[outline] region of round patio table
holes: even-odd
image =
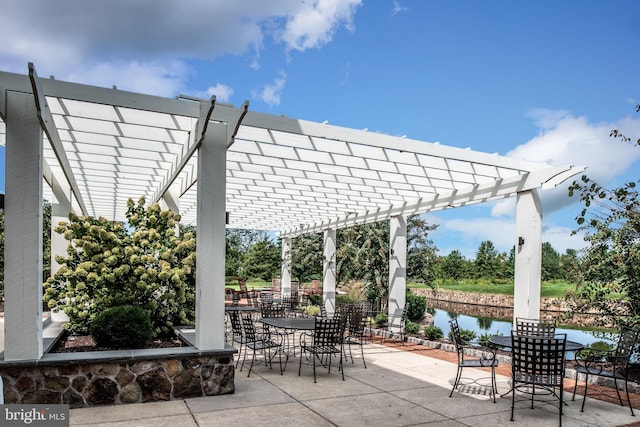
[[[511,348],[512,344],[511,337],[510,335],[497,335],[489,338],[489,342],[497,347],[503,348]],[[565,346],[565,352],[575,352],[584,348],[584,345],[578,342],[572,341],[567,340]]]
[[[276,328],[284,329],[295,330],[314,330],[315,326],[315,318],[293,317],[281,317],[279,318],[262,318],[258,320],[262,323]]]
[[[248,306],[230,305],[226,305],[228,306],[225,306],[225,311],[228,312],[236,311],[237,312],[256,312],[260,310],[260,307]]]

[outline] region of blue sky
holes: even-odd
[[[633,107],[640,102],[640,1],[540,1],[316,0],[308,1],[286,0],[189,0],[178,2],[166,0],[114,0],[106,2],[6,0],[0,18],[0,70],[27,74],[27,62],[33,62],[40,76],[167,96],[182,94],[207,97],[215,93],[219,100],[239,105],[249,99],[251,110],[385,133],[554,164],[586,165],[588,174],[605,185],[617,185],[629,179],[638,179],[640,148],[609,139],[609,130],[616,128],[636,138],[640,135],[640,116]],[[429,214],[426,219],[440,226],[431,236],[443,256],[455,248],[472,259],[481,240],[492,240],[498,250],[507,252],[515,240],[514,200],[506,201]],[[581,206],[566,196],[568,182],[553,190],[542,191],[544,239],[560,252],[585,245],[579,236],[569,236]]]

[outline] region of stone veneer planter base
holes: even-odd
[[[4,404],[69,404],[71,408],[109,404],[121,404],[171,400],[202,396],[230,394],[235,392],[233,356],[238,351],[230,345],[221,350],[201,351],[192,347],[64,353],[45,353],[39,360],[15,361],[0,361],[0,372],[4,385]]]

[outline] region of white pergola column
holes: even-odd
[[[225,347],[224,328],[225,313],[224,308],[226,216],[226,154],[227,132],[226,125],[210,122],[205,137],[198,150],[197,225],[196,298],[196,328],[195,347],[201,350],[221,349]]]
[[[324,237],[323,276],[323,281],[322,285],[323,293],[323,301],[329,315],[335,314],[336,284],[336,229],[331,228],[324,231]]]
[[[388,313],[389,323],[399,324],[401,314],[406,302],[406,269],[407,247],[407,224],[404,216],[396,216],[390,218],[390,235],[389,276],[389,288]]]
[[[517,197],[516,214],[515,259],[514,294],[514,323],[516,317],[539,319],[540,312],[541,264],[542,242],[542,206],[536,189],[518,193]]]
[[[281,238],[282,253],[281,274],[281,294],[283,297],[291,295],[291,260],[292,238],[288,237]]]
[[[61,266],[56,260],[57,255],[67,257],[67,249],[70,242],[65,239],[64,235],[55,232],[55,229],[60,222],[69,222],[68,214],[72,212],[71,203],[68,198],[58,197],[54,189],[58,203],[52,204],[51,211],[51,245],[50,256],[51,276],[54,276]],[[51,312],[51,320],[55,322],[69,322],[69,317],[61,310]]]
[[[5,280],[4,361],[16,360],[39,359],[43,355],[42,285],[42,275],[43,239],[42,235],[43,219],[42,205],[43,149],[43,134],[38,118],[33,96],[8,91],[6,99],[7,109],[6,120],[5,245]]]

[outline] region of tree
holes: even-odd
[[[476,277],[489,279],[497,277],[500,269],[500,263],[497,252],[492,242],[487,240],[488,241],[482,241],[479,246],[474,264],[475,268]]]
[[[560,261],[560,255],[552,246],[549,242],[545,242],[542,244],[541,261],[541,278],[543,281],[547,281],[555,279],[561,279],[564,277]]]
[[[291,260],[292,264],[292,276],[301,282],[308,282],[314,279],[319,279],[322,277],[323,261],[323,235],[320,233],[308,233],[299,236],[293,239]]]
[[[581,260],[579,257],[578,252],[574,249],[567,249],[565,253],[560,258],[561,268],[563,272],[563,278],[567,280],[572,283],[580,283],[582,275],[581,266]]]
[[[591,245],[586,248],[582,263],[582,270],[584,281],[577,290],[571,301],[575,311],[595,309],[602,311],[601,322],[619,325],[640,321],[640,199],[638,195],[637,185],[640,181],[630,181],[615,189],[607,189],[583,174],[579,181],[574,181],[569,188],[569,196],[578,195],[584,207],[576,219],[579,228],[574,232],[583,231],[585,235],[584,239]],[[613,130],[610,135],[624,143],[632,143],[632,139],[625,136],[617,130]],[[640,137],[633,144],[640,147]],[[640,112],[640,105],[636,105],[636,112]]]
[[[248,251],[241,270],[241,276],[248,278],[258,278],[268,282],[279,275],[280,270],[281,260],[281,252],[280,245],[274,242],[264,233],[262,238],[251,246]]]
[[[339,230],[337,234],[336,273],[339,283],[345,283],[351,280],[360,280],[364,282],[369,292],[369,296],[378,298],[383,301],[386,297],[388,288],[389,262],[389,221],[380,222],[360,225]]]
[[[187,324],[195,320],[195,239],[189,232],[183,236],[175,236],[175,229],[179,216],[169,211],[162,211],[157,203],[145,208],[145,199],[141,197],[137,204],[129,198],[126,216],[129,225],[100,218],[69,215],[69,222],[62,222],[54,229],[69,241],[66,257],[58,255],[55,259],[62,267],[44,283],[44,300],[52,310],[61,309],[69,316],[70,322],[64,326],[73,333],[88,333],[91,322],[99,313],[114,306],[131,305],[140,307],[148,312],[157,334],[169,334],[173,324]]]
[[[443,279],[449,279],[457,281],[467,276],[468,262],[462,254],[457,250],[453,250],[446,256],[441,258],[440,267],[440,271]]]
[[[368,291],[368,297],[372,299],[376,298],[380,301],[386,301],[388,294],[389,270],[389,244],[390,236],[388,220],[380,222],[360,225],[339,230],[337,237],[337,275],[340,283],[345,283],[351,280],[359,280],[365,283]],[[407,272],[411,272],[423,280],[430,281],[435,260],[435,249],[428,237],[428,232],[436,228],[428,224],[420,218],[412,216],[407,219],[407,245],[409,249],[407,256]]]
[[[416,215],[408,218],[407,225],[407,277],[427,284],[432,285],[435,274],[434,264],[436,263],[436,255],[437,249],[428,237],[428,233],[436,229],[439,225],[430,225],[423,219]]]
[[[246,256],[251,246],[255,243],[263,239],[265,233],[255,230],[233,229],[226,229],[226,239],[225,276],[243,276],[243,267],[245,263]]]

